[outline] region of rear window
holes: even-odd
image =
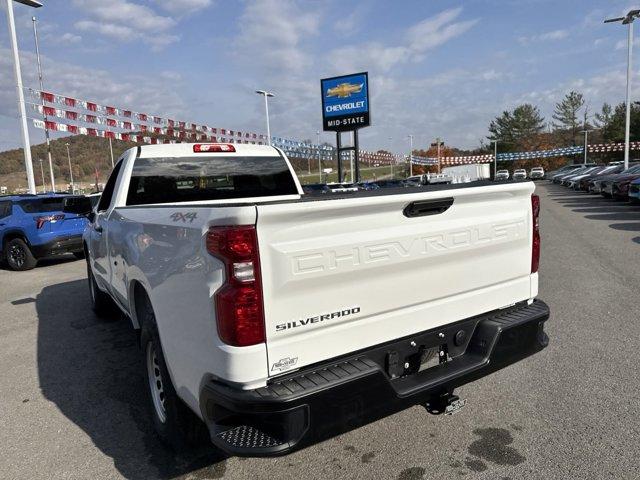
[[[17,202],[25,213],[40,213],[62,211],[63,205],[63,197],[56,197],[52,198],[46,198],[23,200]]]
[[[193,157],[137,158],[134,164],[127,199],[127,205],[133,205],[231,199],[297,194],[297,189],[291,173],[283,157],[238,157],[205,156]]]

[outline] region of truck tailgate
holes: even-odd
[[[277,374],[463,319],[531,298],[537,290],[537,275],[530,275],[532,242],[531,197],[534,187],[531,182],[430,191],[421,189],[412,193],[259,205],[257,222],[263,286],[269,375]],[[444,211],[438,210],[439,200],[452,205]]]

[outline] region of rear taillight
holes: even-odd
[[[41,229],[47,221],[48,222],[55,222],[64,219],[64,214],[59,214],[55,215],[35,217],[36,225],[37,229]]]
[[[236,151],[234,146],[230,144],[194,144],[193,149],[194,153],[199,153],[220,152],[234,152]]]
[[[206,238],[207,251],[224,262],[226,269],[226,282],[214,295],[219,336],[224,343],[234,346],[248,346],[265,342],[265,336],[262,289],[256,229],[252,224],[247,226],[223,226],[210,228]]]
[[[540,203],[540,199],[538,195],[533,194],[531,197],[532,211],[533,238],[532,245],[531,273],[536,273],[539,267],[540,251],[540,242],[539,221]]]

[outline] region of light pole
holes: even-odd
[[[494,181],[497,175],[497,148],[498,140],[492,140],[493,144],[494,142]]]
[[[43,79],[39,48],[37,29],[36,23],[37,21],[34,15],[32,18],[36,52],[37,64],[39,80],[40,91],[44,91],[43,84]],[[45,124],[45,130],[44,128],[47,151],[48,161],[50,173],[50,180],[53,192],[55,192],[55,182],[52,159],[49,132]],[[43,107],[45,106],[44,97],[43,99],[41,94],[41,103]],[[43,112],[45,123],[48,119],[44,112],[44,107]]]
[[[40,2],[32,0],[6,0],[7,20],[10,40],[14,63],[14,70],[18,99],[18,103],[23,143],[25,166],[29,193],[35,194],[36,191],[30,147],[30,143],[25,106],[21,72],[15,27],[15,23],[13,11],[13,1],[36,8],[43,6]]]
[[[606,19],[603,23],[609,23],[620,22],[624,25],[628,25],[628,44],[627,73],[626,102],[625,133],[624,169],[629,169],[629,157],[630,123],[630,95],[632,67],[633,28],[633,21],[640,16],[640,10],[635,10],[630,10],[625,17]]]
[[[256,90],[256,93],[264,96],[265,108],[266,117],[267,133],[267,137],[268,145],[271,145],[271,141],[270,124],[269,118],[268,101],[268,97],[274,97],[275,95],[274,93],[268,92],[264,90]]]
[[[391,179],[395,178],[394,177],[394,173],[393,168],[394,158],[392,157],[390,161],[391,171]],[[390,149],[389,147],[389,153],[391,153],[391,143],[393,139],[393,137],[388,137]]]
[[[41,169],[42,181],[43,189],[43,193],[46,193],[46,189],[44,173],[43,166],[43,160],[41,159],[39,159],[39,161]]]
[[[595,131],[586,129],[580,132],[580,133],[584,133],[584,160],[583,162],[586,166],[587,160],[588,138],[589,133]]]
[[[413,176],[412,162],[413,142],[414,135],[410,134],[407,138],[409,139],[410,143],[409,161],[410,167],[410,175],[408,176]]]
[[[113,153],[112,140],[110,136],[109,135],[108,141],[109,139],[109,145],[110,153],[111,165],[113,171],[114,165],[114,157]]]
[[[70,174],[70,179],[72,191],[71,194],[75,193],[75,189],[71,161],[69,147],[69,143],[65,143],[66,148],[68,157],[69,168]]]
[[[319,179],[319,183],[322,183],[322,174],[321,163],[320,142],[320,130],[316,131],[317,139],[317,145],[318,165]]]

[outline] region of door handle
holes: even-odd
[[[100,233],[104,232],[103,231],[103,227],[99,225],[96,225],[94,228],[95,232]]]
[[[410,218],[424,216],[434,215],[443,213],[451,207],[454,202],[454,197],[440,199],[419,201],[413,202],[406,206],[402,213],[406,216]]]

